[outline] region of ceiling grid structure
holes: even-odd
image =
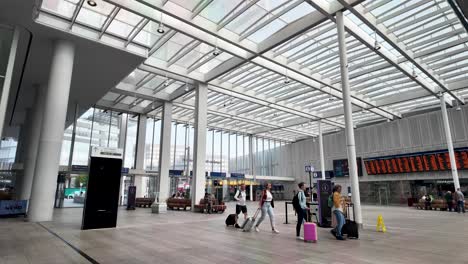
[[[174,121],[193,124],[194,88],[198,83],[208,83],[208,124],[212,129],[229,131],[288,141],[318,136],[318,121],[321,121],[324,133],[334,132],[344,128],[344,123],[335,13],[342,10],[345,16],[346,40],[349,62],[348,67],[355,124],[359,126],[401,118],[412,113],[440,107],[438,96],[444,92],[447,104],[457,106],[464,103],[464,99],[468,94],[468,34],[448,3],[442,0],[389,1],[385,0],[229,0],[101,0],[96,7],[91,7],[81,0],[43,0],[37,19],[38,23],[49,24],[55,19],[83,36],[134,52],[146,52],[147,60],[131,73],[98,102],[98,106],[120,111],[160,116],[163,101],[174,101]]]

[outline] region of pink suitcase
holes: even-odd
[[[304,225],[304,241],[307,242],[317,242],[318,238],[317,231],[317,226],[315,223],[309,222],[305,222]]]

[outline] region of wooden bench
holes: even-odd
[[[167,208],[172,210],[176,209],[178,210],[182,208],[182,209],[186,210],[186,209],[191,207],[191,201],[190,199],[180,198],[170,198],[166,200],[167,206]]]
[[[154,198],[136,198],[135,205],[137,207],[151,207],[155,200]]]
[[[226,211],[226,206],[224,202],[219,203],[217,199],[215,198],[213,198],[211,199],[212,203],[212,212],[219,213],[224,213],[225,209]],[[205,199],[201,199],[198,205],[195,205],[195,209],[200,212],[205,212],[207,208],[206,200]]]

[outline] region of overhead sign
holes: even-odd
[[[322,174],[321,171],[315,171],[317,172],[313,172],[312,175],[314,179],[320,179],[322,178]],[[334,177],[334,175],[333,171],[325,171],[325,179],[330,179]]]
[[[226,178],[226,173],[224,172],[210,172],[210,177],[213,178]]]
[[[184,170],[169,170],[169,175],[172,176],[182,176],[184,174]]]
[[[241,179],[245,179],[245,174],[241,173],[230,173],[230,178]]]
[[[305,168],[305,172],[314,172],[314,167],[311,165],[306,165]]]

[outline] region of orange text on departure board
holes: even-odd
[[[430,162],[432,169],[432,170],[437,171],[439,170],[438,163],[435,155],[433,154],[431,155],[429,155]]]
[[[424,169],[425,171],[429,171],[431,170],[430,165],[429,157],[425,155],[423,157],[422,155],[423,166],[424,164]]]
[[[440,154],[436,154],[438,163],[440,170],[446,170],[446,167],[444,163],[444,156],[441,152]]]
[[[394,173],[398,173],[400,172],[397,164],[397,160],[394,158],[391,159],[392,168]]]
[[[423,163],[422,158],[421,156],[416,156],[415,159],[417,170],[420,172],[424,171]]]

